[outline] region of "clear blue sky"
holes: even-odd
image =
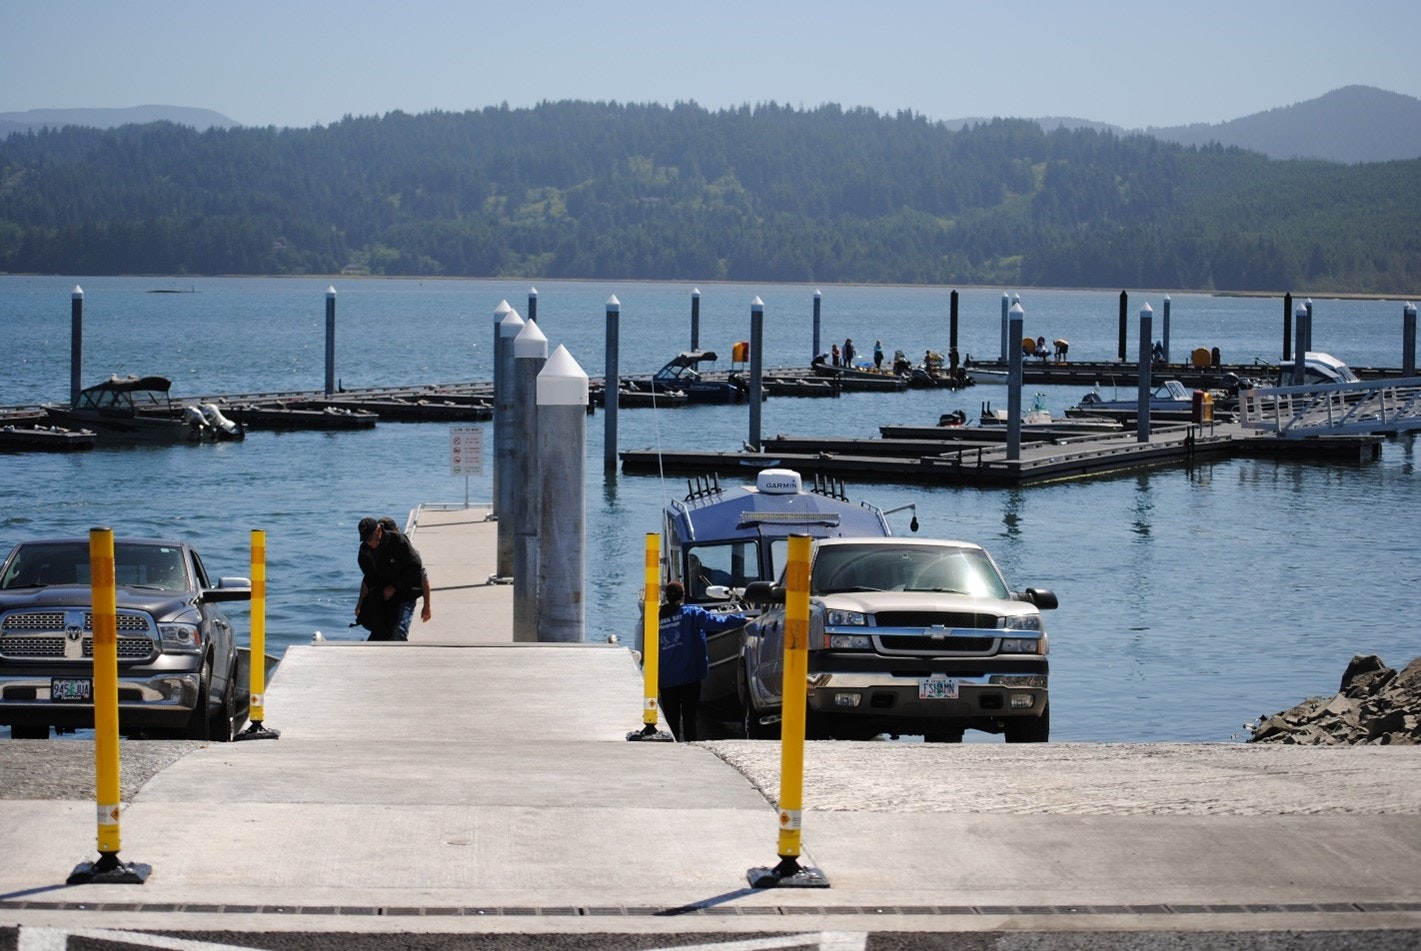
[[[808,108],[830,102],[885,111],[912,110],[931,118],[1072,116],[1133,128],[1221,121],[1313,98],[1343,85],[1362,84],[1421,97],[1421,0],[995,0],[779,0],[691,2],[484,0],[0,0],[0,112],[45,108],[112,107],[159,104],[210,108],[246,125],[311,126],[353,115],[474,109],[505,102],[514,108],[563,99],[669,103],[690,100],[712,109],[771,101]]]

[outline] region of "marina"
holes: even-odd
[[[1415,507],[1415,436],[1383,438],[1370,462],[1237,454],[1020,488],[847,478],[849,494],[887,508],[915,502],[924,537],[961,538],[986,543],[1008,577],[1041,582],[1062,596],[1051,618],[1053,741],[1241,741],[1244,721],[1336,689],[1336,674],[1360,650],[1399,665],[1415,654],[1414,636],[1388,619],[1421,612],[1412,528],[1395,514]],[[270,533],[268,642],[277,653],[321,631],[329,640],[353,639],[355,524],[362,515],[400,514],[426,500],[490,499],[492,474],[451,474],[448,423],[383,423],[355,432],[250,429],[242,442],[95,448],[75,453],[15,452],[0,457],[0,544],[38,535],[72,534],[102,523],[136,535],[180,534],[198,544],[215,572],[243,575],[247,535],[256,526]],[[21,278],[0,276],[0,312],[21,356],[0,367],[0,404],[35,406],[61,396],[69,357],[69,291],[81,282],[87,294],[86,379],[168,369],[174,396],[323,394],[322,307],[328,280],[198,279],[195,294],[149,296],[141,279]],[[492,309],[501,298],[518,304],[529,289],[522,281],[367,281],[340,282],[335,391],[418,391],[409,381],[490,381]],[[605,419],[600,409],[587,418],[587,535],[586,628],[589,641],[630,629],[643,570],[642,533],[657,526],[665,503],[688,493],[682,476],[604,471]],[[539,323],[553,344],[564,344],[594,381],[603,374],[603,304],[614,291],[623,303],[623,375],[648,375],[688,345],[684,285],[540,284]],[[926,389],[764,401],[764,437],[878,441],[893,426],[931,428],[949,411],[974,419],[983,400],[1006,406],[1005,387],[979,384],[966,390]],[[862,337],[916,354],[946,345],[945,288],[825,288],[824,338]],[[765,376],[796,372],[808,363],[810,286],[702,287],[702,337],[718,353],[746,336],[748,300],[761,295],[769,312],[804,316],[765,321]],[[748,437],[746,404],[622,412],[617,450],[718,450],[737,457]],[[1277,301],[1174,295],[1175,333],[1221,347],[1225,355],[1278,354]],[[1400,307],[1390,302],[1318,301],[1315,340],[1356,367],[1399,365]],[[1046,314],[1044,336],[1067,335],[1079,360],[1114,348],[1116,294],[1043,291],[1022,295],[1029,314]],[[996,353],[998,290],[963,291],[961,351]],[[1026,406],[1040,393],[1054,418],[1091,388],[1073,383],[1028,386]],[[1361,568],[1387,579],[1386,610],[1367,586],[1318,583]],[[420,333],[390,340],[391,313],[403,314]],[[754,480],[734,462],[720,470],[722,485]],[[1248,585],[1224,583],[1240,560],[1248,563]],[[180,327],[206,327],[199,346]],[[987,442],[990,427],[965,426]]]

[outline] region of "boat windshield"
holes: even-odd
[[[810,583],[811,596],[856,591],[928,591],[1000,599],[1010,598],[1010,592],[990,559],[982,550],[948,545],[917,545],[897,547],[880,545],[836,545],[819,550],[812,567]]]
[[[687,599],[692,602],[706,600],[706,591],[709,586],[720,585],[731,587],[742,587],[752,581],[760,580],[757,544],[752,539],[723,544],[700,545],[688,550],[686,557],[686,577]]]

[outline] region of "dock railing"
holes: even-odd
[[[1309,436],[1369,433],[1394,433],[1421,429],[1421,377],[1400,380],[1244,389],[1239,391],[1239,422],[1245,428],[1275,433],[1281,437],[1300,438]]]

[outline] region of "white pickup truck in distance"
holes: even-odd
[[[928,741],[959,742],[966,728],[1004,734],[1007,742],[1044,742],[1049,739],[1048,642],[1040,611],[1057,608],[1057,597],[1047,588],[1012,592],[988,552],[967,541],[890,538],[827,538],[814,542],[810,577],[807,736],[813,738],[865,739],[883,733],[925,736]],[[775,736],[782,705],[785,593],[782,576],[778,584],[756,582],[745,589],[745,601],[765,608],[745,629],[739,685],[747,737]]]

